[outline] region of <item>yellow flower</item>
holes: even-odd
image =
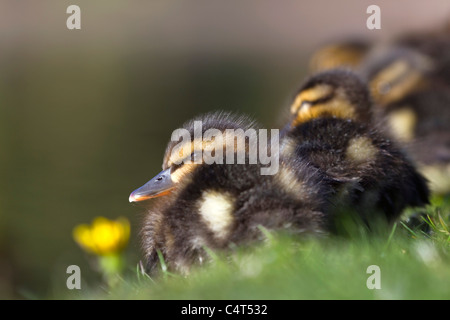
[[[84,224],[76,226],[73,231],[73,236],[76,242],[85,250],[90,253],[103,256],[106,255],[111,255],[119,253],[125,248],[128,242],[130,234],[130,225],[128,220],[122,217],[114,221],[101,217],[96,217],[91,226]]]

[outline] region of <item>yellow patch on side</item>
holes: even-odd
[[[346,151],[346,158],[352,161],[359,163],[372,160],[374,159],[378,151],[369,138],[365,137],[358,137],[350,140],[349,145]]]
[[[280,187],[285,191],[290,194],[296,199],[307,197],[309,194],[305,193],[306,189],[302,182],[297,177],[295,173],[291,170],[285,167],[280,167],[280,169],[275,176],[275,180]]]
[[[419,167],[420,172],[428,179],[430,188],[432,193],[442,195],[448,194],[450,191],[450,164],[436,164],[434,165],[423,165]]]
[[[280,152],[282,156],[286,157],[290,157],[294,156],[295,149],[297,145],[297,143],[294,139],[290,138],[286,138],[282,140],[280,148]]]
[[[417,122],[418,121],[417,116],[414,111],[409,108],[401,108],[390,113],[388,119],[388,123],[394,135],[400,140],[404,142],[410,142],[414,137],[414,133]]]
[[[228,235],[234,219],[233,214],[234,202],[231,196],[227,194],[214,191],[205,191],[202,196],[199,207],[199,212],[201,217],[208,227],[214,234],[217,239],[225,239]]]

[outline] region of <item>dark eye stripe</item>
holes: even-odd
[[[400,83],[409,76],[412,72],[412,70],[406,70],[408,71],[404,72],[397,77],[395,78],[391,81],[389,81],[390,86],[392,87]]]
[[[321,104],[329,101],[333,99],[335,94],[334,93],[333,91],[332,93],[322,98],[312,101],[307,101],[313,105],[317,104]]]

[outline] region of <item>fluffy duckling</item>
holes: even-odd
[[[413,50],[403,47],[385,47],[377,49],[369,55],[366,60],[361,66],[359,71],[369,84],[370,90],[375,103],[383,107],[398,101],[411,94],[421,91],[430,86],[431,76],[435,66],[431,58]]]
[[[420,169],[430,181],[431,189],[437,193],[450,193],[450,125],[450,86],[441,76],[441,71],[432,58],[423,55],[413,50],[405,48],[391,48],[370,57],[362,69],[362,73],[369,81],[372,94],[376,103],[377,114],[381,120],[385,121],[389,130],[408,150],[418,164]]]
[[[370,221],[382,219],[390,222],[398,218],[406,206],[422,206],[428,203],[429,191],[425,180],[403,152],[372,123],[371,110],[372,103],[366,84],[354,73],[348,70],[337,69],[317,74],[308,79],[299,89],[290,109],[291,117],[281,144],[280,160],[298,158],[301,162],[305,161],[316,168],[330,181],[335,191],[334,206],[336,224],[341,218],[341,213],[350,212],[354,213],[370,226]]]
[[[436,65],[436,75],[450,83],[450,19],[445,24],[437,28],[423,32],[416,32],[403,35],[394,40],[394,45],[405,47],[414,50],[431,58]]]
[[[369,51],[372,45],[368,41],[360,39],[350,39],[339,42],[335,42],[324,45],[317,49],[312,55],[310,59],[309,66],[310,72],[314,73],[334,69],[340,67],[345,67],[353,69],[357,69]]]
[[[323,196],[330,192],[317,174],[317,170],[295,159],[295,165],[280,167],[275,175],[261,175],[262,166],[259,160],[252,163],[250,151],[259,142],[246,137],[249,131],[257,128],[254,123],[246,118],[224,113],[214,113],[202,116],[186,123],[183,127],[189,132],[192,139],[183,140],[177,138],[169,143],[165,153],[162,172],[130,195],[130,203],[165,195],[150,202],[141,233],[148,272],[155,272],[159,263],[158,252],[160,252],[169,268],[182,273],[187,273],[191,265],[201,263],[208,258],[205,248],[216,250],[226,249],[233,245],[248,243],[262,238],[260,226],[269,230],[285,230],[300,234],[322,233],[326,231],[327,225]],[[227,154],[224,149],[230,148],[236,158],[240,151],[244,151],[245,161],[241,164],[225,164],[225,156],[215,163],[207,164],[206,158],[201,156],[202,152]],[[216,138],[205,141],[205,134],[211,129],[223,134],[223,139]],[[195,137],[195,121],[202,121],[202,135]],[[245,141],[244,147],[237,145],[238,140]],[[229,134],[228,129],[235,129],[235,135]],[[192,158],[198,163],[191,163]]]

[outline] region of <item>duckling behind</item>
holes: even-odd
[[[368,53],[371,49],[372,45],[369,41],[358,38],[352,38],[348,39],[345,39],[341,41],[336,41],[323,45],[316,50],[312,55],[309,62],[309,68],[312,73],[320,72],[337,68],[345,67],[346,68],[357,69]]]
[[[377,114],[381,121],[386,121],[389,130],[407,149],[418,164],[420,169],[430,181],[431,189],[437,193],[450,193],[450,125],[450,81],[448,84],[441,76],[442,70],[435,60],[411,49],[395,47],[371,56],[361,69],[362,74],[368,79],[376,104]]]
[[[428,203],[429,191],[425,180],[417,171],[406,155],[396,146],[395,142],[385,136],[373,122],[371,114],[372,103],[365,83],[354,73],[347,70],[337,69],[317,74],[308,79],[300,89],[291,107],[291,118],[281,145],[281,159],[296,158],[311,164],[330,180],[335,191],[334,206],[335,223],[338,223],[342,213],[353,212],[370,226],[372,220],[384,219],[391,222],[398,218],[406,206],[422,206]]]
[[[435,75],[450,84],[450,18],[444,24],[434,29],[421,32],[407,33],[409,34],[402,35],[394,40],[394,46],[399,46],[408,48],[425,55],[431,58],[436,66],[435,71]]]

